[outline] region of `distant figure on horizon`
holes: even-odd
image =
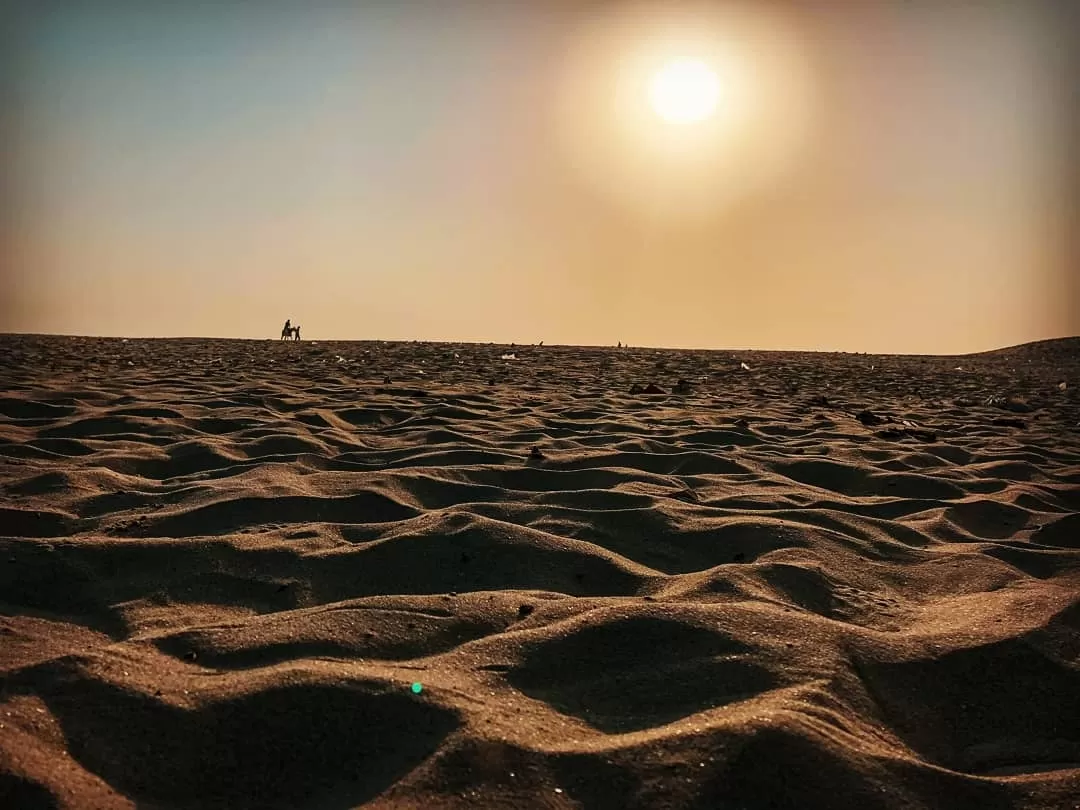
[[[300,341],[300,326],[291,326],[291,320],[287,319],[281,333],[281,340],[291,339],[296,341]]]

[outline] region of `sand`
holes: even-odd
[[[0,808],[1073,808],[1080,803],[1080,338],[959,357],[361,342],[103,339],[0,336]]]

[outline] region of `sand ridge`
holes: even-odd
[[[0,335],[0,790],[0,807],[76,807],[1057,808],[1077,806],[1080,782],[1080,338],[957,357],[421,343],[90,338]]]

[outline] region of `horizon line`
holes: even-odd
[[[959,357],[1005,351],[1038,344],[1074,340],[1080,340],[1080,335],[1062,335],[974,351],[964,352],[922,353],[853,351],[842,349],[723,347],[658,346],[623,343],[621,348],[628,349],[663,351],[717,352],[748,352],[846,354],[872,356]],[[620,348],[615,344],[573,343],[545,343],[541,346],[541,341],[531,343],[469,340],[386,338],[348,338],[319,337],[298,341],[307,344],[328,343],[408,343],[491,346],[510,348]],[[178,335],[150,336],[128,335],[95,335],[60,333],[14,332],[0,332],[1,337],[77,338],[107,340],[165,341],[169,340],[279,342],[296,343],[271,336],[257,337]]]

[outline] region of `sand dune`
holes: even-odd
[[[1080,805],[1080,338],[957,357],[350,342],[143,340],[4,336],[0,416],[0,807],[54,808],[1071,808]]]

